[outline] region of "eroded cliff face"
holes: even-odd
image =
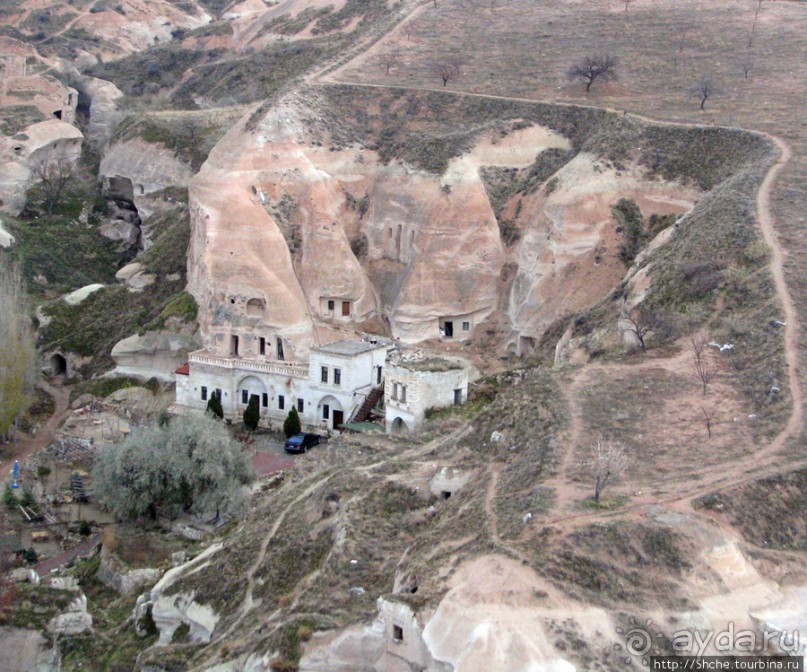
[[[363,624],[323,634],[307,645],[299,669],[307,672],[361,670],[369,672],[392,672],[410,668],[439,672],[469,672],[475,670],[540,670],[564,672],[593,668],[595,661],[604,669],[631,669],[640,663],[643,655],[715,655],[726,652],[726,642],[755,642],[771,653],[805,655],[794,624],[806,614],[805,587],[782,584],[760,572],[756,565],[763,565],[736,539],[694,517],[658,509],[649,516],[662,529],[682,531],[701,548],[685,561],[686,571],[676,578],[678,594],[683,597],[680,607],[628,604],[596,605],[576,599],[516,559],[498,555],[482,555],[463,561],[447,583],[447,590],[435,609],[413,610],[406,602],[407,595],[382,597],[378,602],[378,619],[371,628]],[[663,580],[664,571],[650,565],[643,570],[643,580]]]
[[[408,344],[443,337],[468,340],[489,330],[484,323],[496,317],[498,347],[522,350],[525,343],[532,343],[555,317],[591,306],[621,281],[627,271],[618,254],[621,239],[610,209],[622,197],[634,198],[649,214],[679,213],[691,209],[697,191],[645,178],[639,168],[616,169],[588,153],[574,153],[567,138],[536,124],[523,124],[517,130],[483,129],[468,150],[451,160],[442,175],[418,169],[401,160],[382,161],[380,153],[358,142],[336,142],[324,131],[310,94],[287,97],[273,107],[251,131],[238,124],[216,147],[190,187],[193,234],[189,262],[189,287],[200,305],[199,317],[205,346],[226,356],[233,348],[232,335],[239,336],[239,354],[249,356],[257,335],[284,338],[286,359],[306,359],[308,346],[336,339],[343,328],[384,331]],[[547,150],[567,152],[571,160],[531,193],[514,195],[496,207],[509,214],[518,240],[504,238],[482,170],[523,171]]]

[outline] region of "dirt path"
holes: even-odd
[[[54,401],[55,407],[54,412],[42,426],[37,430],[36,434],[11,443],[4,447],[5,459],[12,461],[18,460],[22,463],[29,456],[46,448],[51,442],[57,430],[69,413],[69,390],[62,387],[60,382],[51,383],[43,379],[38,385],[50,394]]]
[[[758,220],[763,239],[771,250],[770,272],[774,280],[777,295],[782,305],[785,325],[784,351],[788,369],[789,387],[793,408],[785,428],[766,446],[745,460],[704,471],[697,487],[685,490],[668,499],[638,501],[611,514],[596,512],[566,515],[546,520],[546,524],[555,524],[567,521],[585,521],[608,515],[618,515],[653,504],[671,504],[685,502],[719,488],[733,487],[782,470],[774,462],[776,456],[789,442],[800,434],[803,428],[803,400],[799,376],[799,359],[798,346],[799,318],[786,283],[783,264],[785,255],[776,235],[773,215],[770,208],[770,194],[779,173],[791,157],[790,149],[783,140],[768,133],[744,129],[748,132],[766,137],[780,149],[780,156],[769,170],[761,185],[757,195]],[[371,88],[409,90],[526,103],[549,103],[562,106],[592,109],[621,114],[623,110],[576,103],[548,101],[461,91],[435,87],[399,86],[340,80],[337,75],[347,63],[328,73],[324,73],[313,83],[321,85],[344,85]],[[561,456],[558,476],[552,479],[558,495],[571,486],[568,477],[573,461],[573,452],[581,434],[580,413],[573,403],[566,452]],[[658,120],[632,113],[630,117],[655,125],[685,128],[718,128],[720,126]],[[589,367],[582,370],[565,392],[569,400],[579,388],[576,382],[580,377],[590,375],[593,370]],[[636,364],[626,365],[617,363],[602,365],[612,371],[624,366],[635,370]],[[649,364],[663,367],[663,360],[650,360]],[[791,461],[788,470],[795,465]]]

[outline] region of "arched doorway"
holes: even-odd
[[[396,434],[407,432],[409,429],[405,422],[400,417],[396,417],[393,421],[391,425],[391,433]]]
[[[59,353],[54,353],[50,358],[49,362],[50,366],[51,374],[55,376],[64,375],[67,373],[67,363],[65,357]]]
[[[270,402],[270,396],[266,387],[262,380],[254,376],[250,375],[245,377],[238,383],[236,391],[236,404],[243,410],[248,404],[253,397],[257,398],[261,416],[265,415]]]
[[[325,429],[339,429],[346,420],[343,407],[339,400],[331,395],[328,395],[320,400],[317,407],[317,417],[321,425]]]

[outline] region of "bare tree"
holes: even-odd
[[[39,182],[43,197],[43,204],[48,214],[52,214],[54,210],[60,203],[66,189],[73,178],[74,172],[73,162],[67,157],[63,155],[58,155],[47,157],[35,165],[33,172]]]
[[[700,100],[700,109],[704,111],[707,100],[715,93],[715,88],[711,79],[704,75],[692,89],[693,94]]]
[[[594,501],[599,504],[601,493],[607,484],[620,479],[626,471],[629,461],[623,444],[619,442],[605,439],[600,437],[593,446],[588,460],[583,463],[595,476],[595,484]]]
[[[436,63],[433,68],[435,72],[441,79],[445,88],[448,82],[458,77],[460,72],[460,63],[458,59],[451,58],[442,60]]]
[[[392,67],[398,63],[400,55],[397,51],[391,51],[381,55],[379,58],[379,62],[381,66],[385,68],[385,74],[389,76],[391,67]]]
[[[627,15],[630,4],[634,1],[632,0],[620,0],[625,7],[625,12]]]
[[[624,306],[621,317],[623,321],[622,325],[627,332],[633,334],[643,352],[647,352],[647,339],[651,334],[664,339],[671,337],[674,330],[672,323],[665,317],[659,313],[646,309],[635,309],[629,312]]]
[[[673,67],[677,69],[679,61],[682,57],[685,49],[688,43],[688,38],[689,34],[692,29],[691,26],[685,24],[680,26],[677,32],[677,36],[676,40],[677,46],[676,51],[673,57]]]
[[[754,35],[759,15],[761,11],[764,0],[753,0],[754,4],[754,20],[752,26],[752,33]]]
[[[693,335],[690,339],[690,349],[693,354],[693,361],[692,366],[694,374],[701,383],[704,396],[705,395],[709,384],[717,374],[717,369],[711,352],[706,337],[702,335]]]
[[[711,432],[712,426],[712,416],[711,412],[707,412],[706,409],[701,408],[702,412],[705,419],[706,426],[709,438],[713,437]]]
[[[753,68],[755,59],[753,54],[749,53],[745,57],[741,59],[740,64],[742,68],[744,75],[745,80],[748,80],[749,74]]]
[[[404,27],[403,31],[407,41],[409,41],[413,35],[415,26],[413,21],[409,21]]]
[[[616,68],[619,63],[617,58],[608,54],[595,55],[587,56],[578,63],[572,65],[567,74],[569,81],[581,80],[586,82],[585,90],[587,94],[595,81],[600,80],[604,82],[617,80]]]

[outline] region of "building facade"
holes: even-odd
[[[226,357],[204,350],[189,353],[189,362],[176,370],[176,408],[205,411],[211,395],[218,395],[226,418],[239,421],[251,398],[257,397],[262,424],[285,419],[292,408],[296,408],[303,424],[326,430],[336,429],[349,420],[373,389],[379,388],[384,384],[387,353],[390,343],[379,340],[343,340],[311,349],[308,364],[282,361],[272,354],[261,355],[259,350],[247,357],[232,356]]]
[[[469,364],[459,358],[428,355],[421,351],[402,351],[394,354],[387,365],[385,392],[385,418],[387,431],[393,433],[417,430],[423,423],[428,409],[464,404],[467,400],[469,379]]]

